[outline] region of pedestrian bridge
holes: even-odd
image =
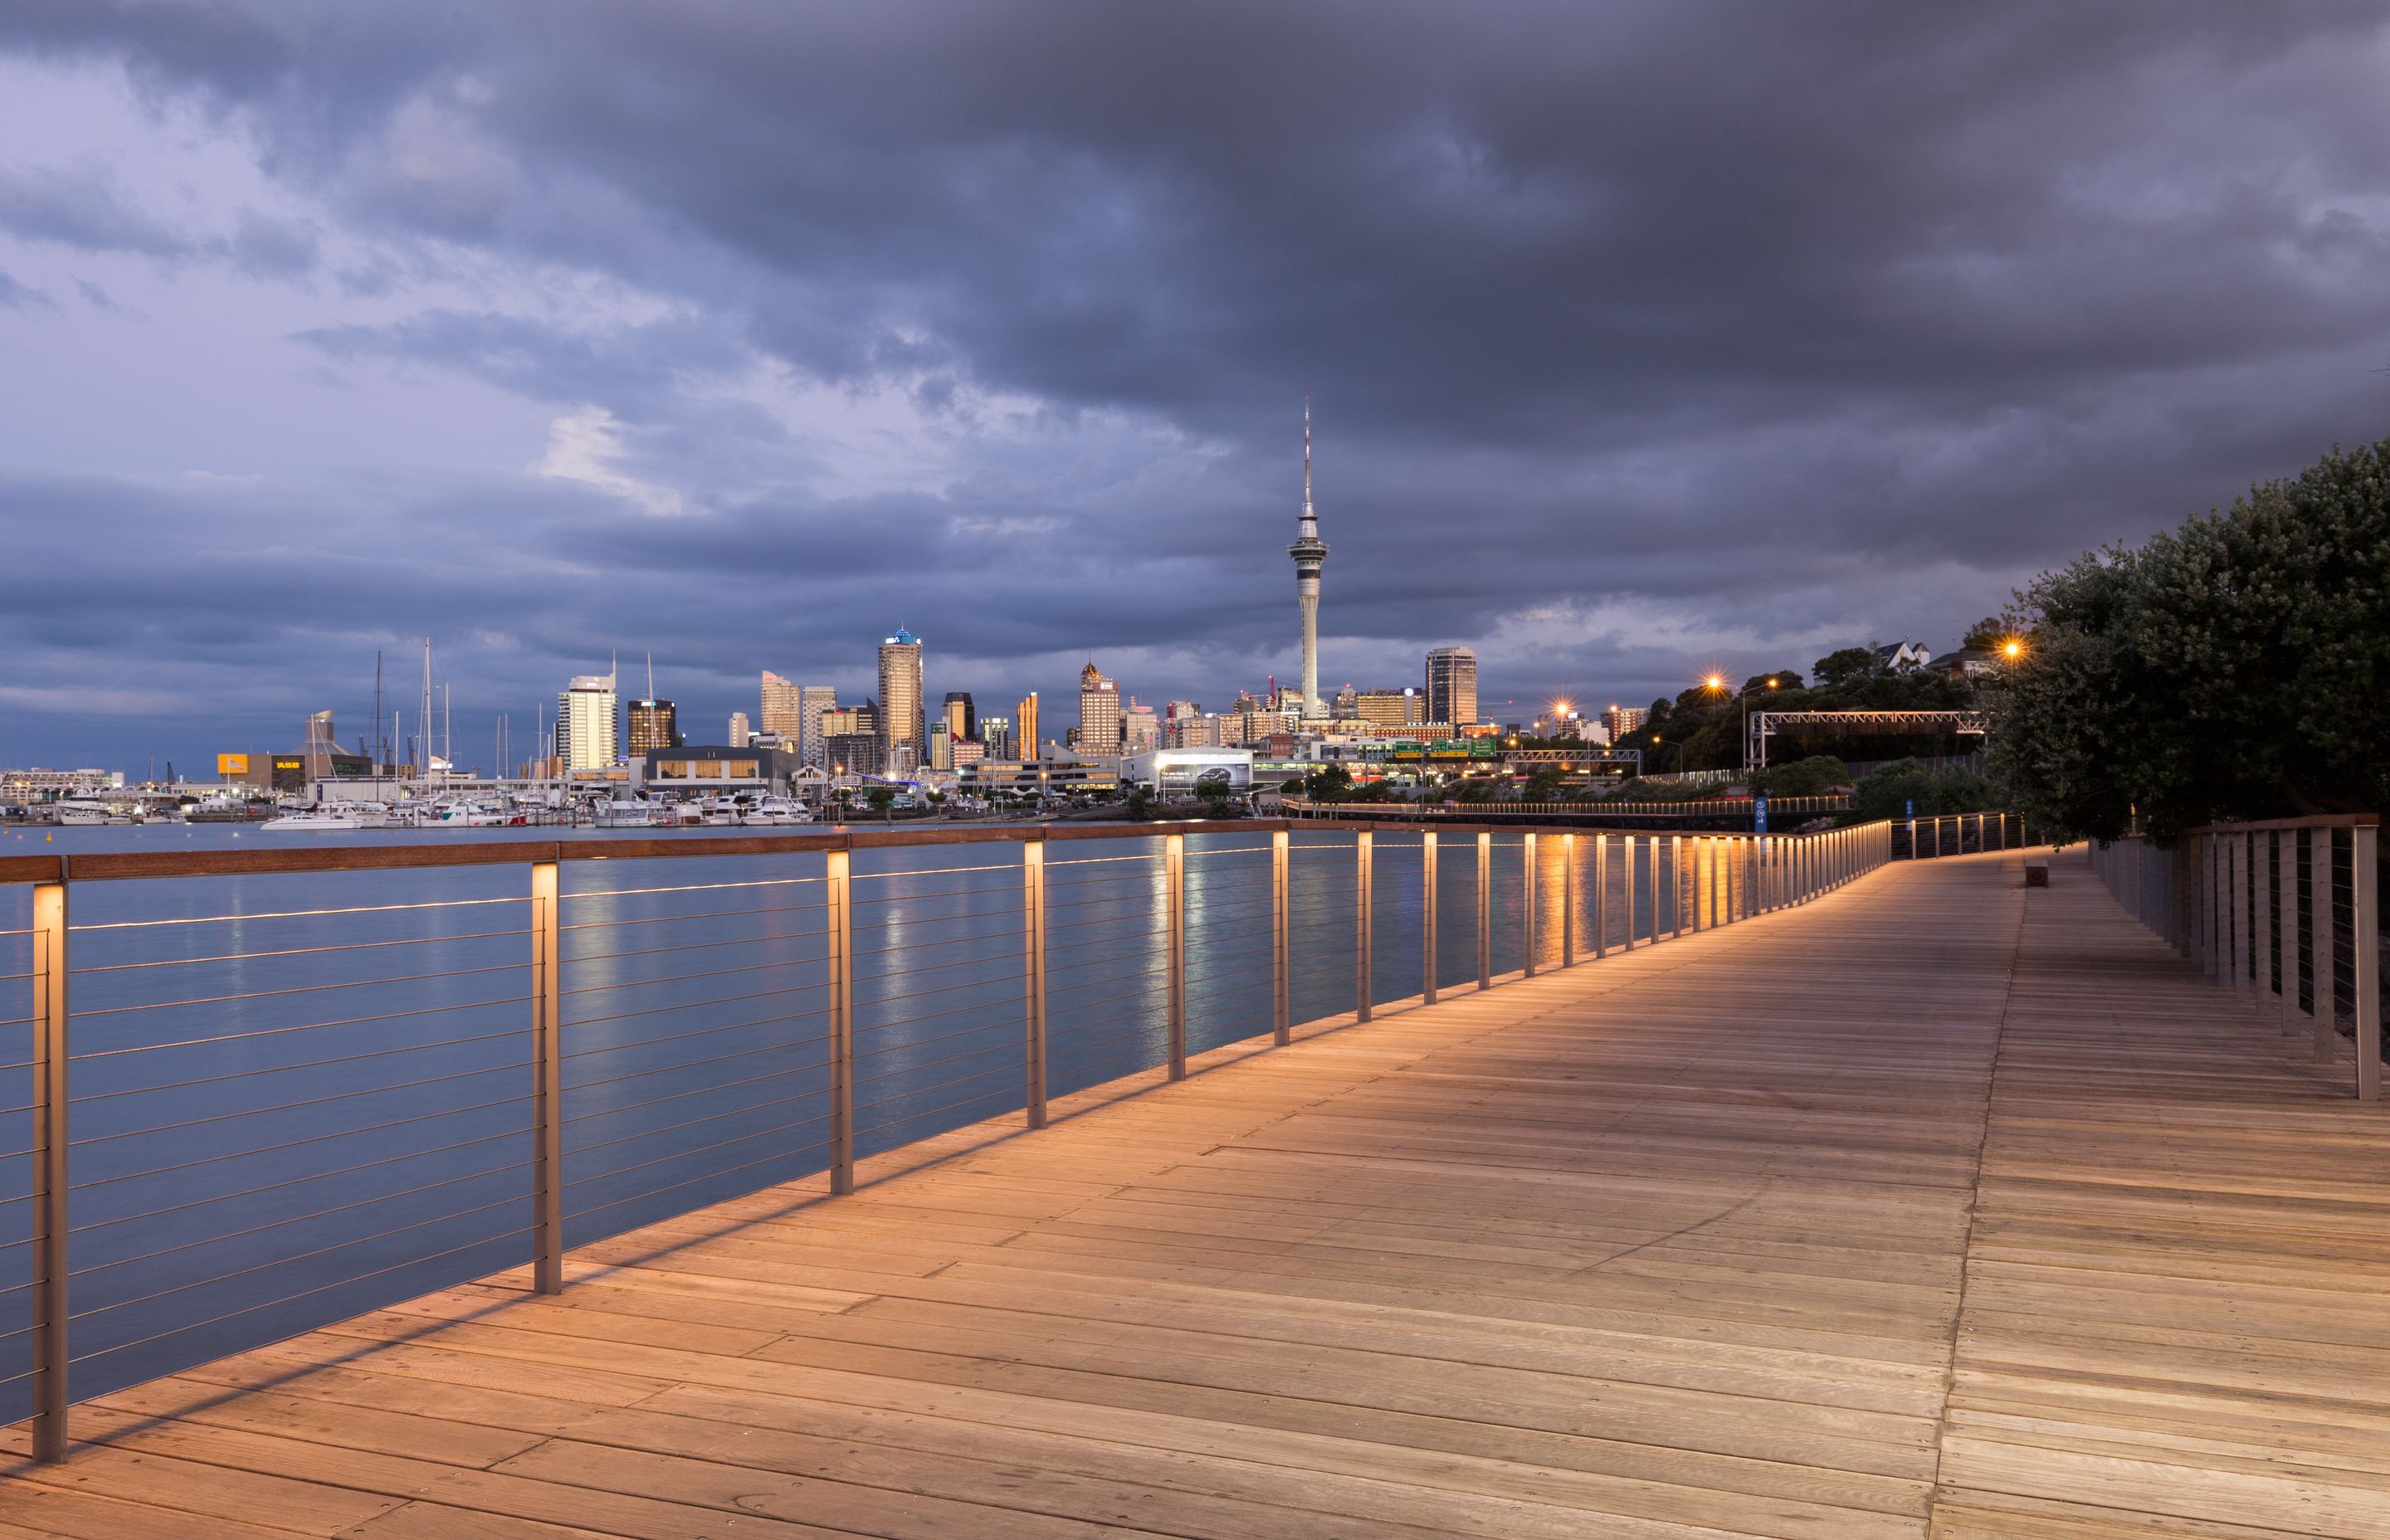
[[[66,1459],[36,1465],[21,1429],[0,1493],[0,1536],[405,1537],[752,1536],[1684,1537],[1989,1540],[2390,1534],[2390,1114],[2350,1095],[2350,1065],[2209,980],[2119,908],[2082,853],[1998,852],[1878,866],[1798,905],[1603,957],[1294,1026],[1282,1048],[1266,1035],[1049,1101],[1044,1129],[987,1121],[855,1162],[850,1196],[810,1175],[566,1252],[560,1292],[537,1294],[524,1266],[82,1402]]]

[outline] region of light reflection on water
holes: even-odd
[[[86,883],[73,890],[71,1254],[75,1397],[84,1397],[525,1261],[530,1236],[530,908],[525,868],[513,866]],[[563,864],[560,918],[567,1241],[578,1245],[827,1167],[829,1010],[824,855],[692,855]],[[855,1149],[867,1156],[1022,1107],[1024,981],[1019,845],[1003,842],[854,852]],[[1047,853],[1048,1092],[1056,1097],[1162,1063],[1167,1052],[1164,841],[1125,830],[1119,839],[1054,841]],[[1196,1054],[1271,1030],[1271,860],[1267,834],[1219,832],[1186,841],[1187,1047]],[[1357,990],[1356,841],[1346,830],[1297,828],[1289,862],[1292,1021],[1352,1011]],[[0,1235],[25,1237],[30,1225],[30,943],[0,937]],[[1420,836],[1382,832],[1374,839],[1371,1000],[1382,1004],[1420,993],[1423,925]],[[1449,990],[1476,981],[1477,841],[1447,835],[1439,843],[1437,981]],[[0,854],[122,849],[280,848],[253,829],[171,827],[0,832]],[[1498,834],[1489,842],[1492,971],[1515,970],[1526,956],[1523,840]],[[29,1289],[0,1291],[0,1418],[25,1416]],[[1537,841],[1536,956],[1558,963],[1564,873],[1560,839]],[[1581,836],[1574,911],[1582,956],[1592,953],[1594,861]],[[1613,840],[1603,910],[1612,946],[1624,940],[1625,870]],[[429,833],[427,840],[608,839],[598,830]],[[0,933],[28,925],[30,889],[0,886]],[[0,1277],[29,1275],[29,1242],[0,1238]]]

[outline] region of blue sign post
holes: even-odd
[[[1767,799],[1763,796],[1754,799],[1754,806],[1755,834],[1765,834],[1767,829]]]

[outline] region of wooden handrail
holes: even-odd
[[[2377,827],[2381,822],[2379,815],[2369,813],[2322,815],[2311,816],[2246,822],[2227,822],[2196,827],[2185,832],[2193,835],[2205,835],[2303,829]]]

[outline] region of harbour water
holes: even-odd
[[[495,866],[83,882],[71,890],[71,1228],[72,1394],[79,1399],[526,1261],[531,1231],[531,902],[527,866]],[[575,1246],[828,1166],[825,856],[703,855],[713,831],[687,830],[690,855],[560,864],[566,1233]],[[867,1156],[1022,1106],[1024,960],[1020,844],[1004,841],[859,851],[853,854],[855,1147]],[[1122,825],[1118,838],[1052,842],[1047,857],[1048,1090],[1057,1097],[1160,1064],[1166,1055],[1164,841]],[[1185,878],[1189,1052],[1267,1033],[1271,1023],[1270,854],[1266,833],[1190,834]],[[1292,1020],[1350,1012],[1358,995],[1355,837],[1323,826],[1294,832],[1290,867]],[[32,1211],[30,888],[0,886],[0,1277],[29,1277]],[[251,828],[164,826],[0,830],[0,854],[521,839],[523,829],[275,837]],[[1372,1000],[1417,995],[1422,978],[1422,854],[1418,834],[1379,833],[1374,841]],[[1477,979],[1475,841],[1446,837],[1439,851],[1439,986],[1463,988]],[[1496,835],[1488,869],[1492,971],[1517,969],[1528,952],[1523,840]],[[0,1418],[26,1414],[31,1290],[0,1290]],[[1536,957],[1559,961],[1564,879],[1558,840],[1538,849]],[[1626,939],[1615,841],[1604,910],[1612,946]],[[1578,946],[1592,951],[1592,862],[1577,869]],[[529,831],[601,851],[607,830]]]

